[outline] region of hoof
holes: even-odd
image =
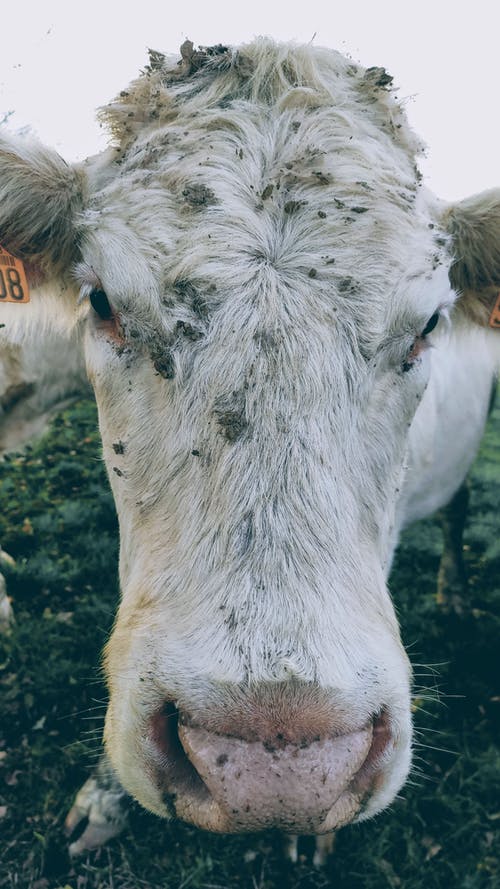
[[[97,849],[122,832],[127,825],[127,815],[131,800],[119,783],[111,768],[107,757],[103,755],[94,775],[86,781],[78,793],[65,821],[65,832],[70,837],[79,829],[83,831],[69,846],[69,855],[74,856]]]
[[[296,835],[291,835],[284,838],[284,842],[283,851],[284,857],[288,860],[293,864],[297,864],[298,860],[298,845],[299,837]]]
[[[438,580],[436,596],[436,602],[439,607],[445,614],[454,613],[458,615],[462,615],[466,609],[465,603],[467,600],[467,581],[465,577],[457,574],[457,572],[450,570],[444,570],[441,566],[438,576]]]
[[[312,863],[314,867],[319,868],[324,866],[329,856],[333,853],[336,837],[335,833],[326,834],[308,838],[309,841],[313,839],[314,843],[312,850],[309,843],[309,853],[304,856],[299,855],[299,845],[300,837],[296,835],[291,835],[284,838],[284,845],[283,850],[285,858],[295,865],[301,860],[310,859],[312,853]]]
[[[7,594],[5,579],[0,572],[0,632],[7,632],[14,622],[14,615],[10,599]]]
[[[315,850],[313,856],[313,866],[319,868],[324,867],[329,856],[333,854],[337,834],[333,833],[316,836],[315,839]]]

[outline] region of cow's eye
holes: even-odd
[[[95,289],[90,292],[89,298],[91,305],[101,320],[106,321],[112,320],[114,315],[113,310],[105,292],[99,289]]]
[[[440,318],[440,314],[437,312],[431,316],[421,334],[415,338],[411,349],[402,367],[403,372],[405,373],[411,370],[424,351],[427,347],[426,338],[436,327]]]
[[[439,313],[434,313],[429,320],[421,335],[422,338],[426,336],[434,330],[438,323],[440,317]]]
[[[93,327],[96,332],[117,343],[123,343],[124,339],[124,334],[119,314],[113,308],[104,290],[95,287],[89,294],[89,300],[94,311],[93,320]]]

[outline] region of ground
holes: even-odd
[[[18,563],[8,576],[9,591],[14,596],[17,621],[12,633],[0,641],[0,887],[40,889],[185,889],[279,889],[305,887],[341,889],[459,889],[499,886],[500,763],[493,739],[498,736],[500,695],[494,683],[498,675],[498,606],[500,598],[500,448],[500,406],[493,414],[472,477],[471,515],[466,534],[466,557],[471,587],[462,614],[443,614],[435,604],[435,582],[440,549],[440,532],[436,521],[421,523],[406,533],[390,580],[405,640],[416,671],[415,714],[418,741],[414,775],[390,809],[374,821],[339,832],[335,854],[326,869],[315,871],[305,857],[294,868],[282,857],[280,836],[215,837],[178,824],[167,824],[135,808],[130,817],[130,829],[106,848],[70,862],[62,826],[75,791],[85,780],[99,751],[106,693],[100,672],[100,651],[111,627],[117,599],[117,541],[114,511],[101,460],[94,405],[81,401],[62,414],[42,441],[20,456],[0,464],[0,542]]]

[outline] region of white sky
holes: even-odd
[[[443,198],[454,199],[500,184],[499,154],[500,148],[499,78],[500,66],[500,2],[492,0],[299,0],[188,0],[175,3],[169,0],[36,0],[3,0],[0,63],[0,112],[14,111],[8,126],[16,130],[29,124],[41,140],[56,147],[67,160],[81,159],[105,146],[106,140],[95,121],[94,109],[110,100],[134,78],[147,61],[147,47],[174,53],[187,36],[196,44],[241,43],[261,33],[283,40],[311,41],[336,48],[364,64],[385,66],[394,77],[399,97],[408,97],[407,112],[412,124],[429,146],[429,157],[422,165],[428,184]]]

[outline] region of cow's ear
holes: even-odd
[[[81,168],[68,165],[57,153],[31,141],[1,137],[0,142],[0,245],[7,251],[25,262],[29,274],[29,270],[42,281],[53,278],[63,266],[71,262],[75,252],[75,220],[83,207],[85,188],[85,174]]]
[[[494,311],[500,289],[500,188],[487,191],[466,199],[448,208],[444,215],[444,224],[451,236],[453,260],[449,274],[451,286],[460,294],[457,307],[479,323],[487,325]]]

